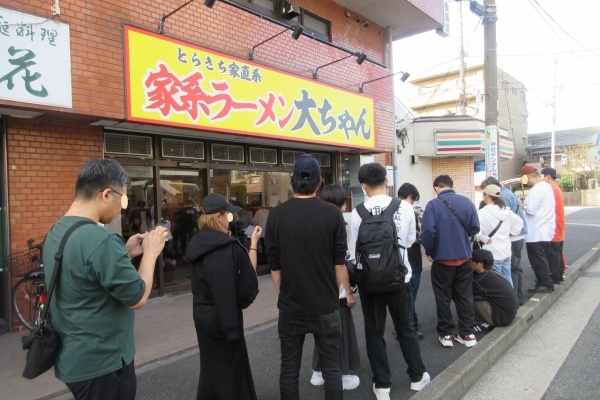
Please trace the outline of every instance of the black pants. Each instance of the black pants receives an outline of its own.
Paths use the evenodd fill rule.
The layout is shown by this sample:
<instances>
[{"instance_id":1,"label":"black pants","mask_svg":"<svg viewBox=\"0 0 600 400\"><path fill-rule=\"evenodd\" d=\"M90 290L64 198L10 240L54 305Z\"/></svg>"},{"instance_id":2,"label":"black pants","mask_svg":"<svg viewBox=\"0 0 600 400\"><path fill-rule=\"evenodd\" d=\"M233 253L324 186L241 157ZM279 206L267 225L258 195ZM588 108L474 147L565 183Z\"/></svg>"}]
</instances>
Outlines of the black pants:
<instances>
[{"instance_id":1,"label":"black pants","mask_svg":"<svg viewBox=\"0 0 600 400\"><path fill-rule=\"evenodd\" d=\"M561 241L559 242L550 242L549 248L548 259L551 277L554 283L557 283L561 281L564 273L563 259L562 256L563 246L563 242Z\"/></svg>"},{"instance_id":2,"label":"black pants","mask_svg":"<svg viewBox=\"0 0 600 400\"><path fill-rule=\"evenodd\" d=\"M342 376L340 364L340 344L342 332L341 323L338 311L329 314L308 316L291 314L280 310L279 315L278 330L281 346L280 396L282 400L299 400L299 376L301 365L303 346L306 334L312 333L315 340L315 346L319 353L319 362L325 382L325 400L341 400L343 396Z\"/></svg>"},{"instance_id":3,"label":"black pants","mask_svg":"<svg viewBox=\"0 0 600 400\"><path fill-rule=\"evenodd\" d=\"M72 393L76 400L104 400L108 399L121 400L134 400L136 395L136 387L137 383L133 360L129 365L125 365L120 369L111 373L87 380L71 383L65 383Z\"/></svg>"},{"instance_id":4,"label":"black pants","mask_svg":"<svg viewBox=\"0 0 600 400\"><path fill-rule=\"evenodd\" d=\"M364 323L367 353L372 371L375 388L391 388L391 373L388 360L384 336L387 312L389 310L404 359L408 367L407 372L412 382L417 382L421 380L423 374L426 370L421 358L420 345L414 326L411 288L407 283L402 291L389 293L369 294L360 289L361 305L364 317Z\"/></svg>"},{"instance_id":5,"label":"black pants","mask_svg":"<svg viewBox=\"0 0 600 400\"><path fill-rule=\"evenodd\" d=\"M438 318L437 329L439 336L453 335L455 326L454 325L450 306L452 300L455 303L459 326L458 332L463 336L471 334L474 320L474 311L472 291L472 283L473 273L471 267L471 261L469 260L458 266L450 266L442 264L436 261L432 264L431 275L433 289L436 301L437 315Z\"/></svg>"},{"instance_id":6,"label":"black pants","mask_svg":"<svg viewBox=\"0 0 600 400\"><path fill-rule=\"evenodd\" d=\"M511 275L515 292L517 297L518 302L519 306L524 304L523 279L523 270L521 265L521 261L523 246L525 239L519 239L521 240L511 241Z\"/></svg>"},{"instance_id":7,"label":"black pants","mask_svg":"<svg viewBox=\"0 0 600 400\"><path fill-rule=\"evenodd\" d=\"M546 286L553 289L553 283L549 267L548 256L550 248L550 242L534 242L530 243L526 243L528 257L536 278L536 286Z\"/></svg>"}]
</instances>

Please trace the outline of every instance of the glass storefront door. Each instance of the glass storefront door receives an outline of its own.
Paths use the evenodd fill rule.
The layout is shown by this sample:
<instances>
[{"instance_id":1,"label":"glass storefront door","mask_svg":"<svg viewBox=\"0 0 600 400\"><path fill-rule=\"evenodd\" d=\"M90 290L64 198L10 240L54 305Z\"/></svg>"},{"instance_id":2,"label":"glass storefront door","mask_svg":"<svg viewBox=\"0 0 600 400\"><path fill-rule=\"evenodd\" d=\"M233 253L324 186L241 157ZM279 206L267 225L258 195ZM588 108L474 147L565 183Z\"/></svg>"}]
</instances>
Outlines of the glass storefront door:
<instances>
[{"instance_id":1,"label":"glass storefront door","mask_svg":"<svg viewBox=\"0 0 600 400\"><path fill-rule=\"evenodd\" d=\"M160 169L160 185L159 189L161 222L170 221L172 237L166 244L163 253L163 287L165 292L169 292L189 288L191 273L191 265L184 258L187 248L187 244L198 230L197 222L199 214L201 201L205 196L205 172L196 170L184 170Z\"/></svg>"}]
</instances>

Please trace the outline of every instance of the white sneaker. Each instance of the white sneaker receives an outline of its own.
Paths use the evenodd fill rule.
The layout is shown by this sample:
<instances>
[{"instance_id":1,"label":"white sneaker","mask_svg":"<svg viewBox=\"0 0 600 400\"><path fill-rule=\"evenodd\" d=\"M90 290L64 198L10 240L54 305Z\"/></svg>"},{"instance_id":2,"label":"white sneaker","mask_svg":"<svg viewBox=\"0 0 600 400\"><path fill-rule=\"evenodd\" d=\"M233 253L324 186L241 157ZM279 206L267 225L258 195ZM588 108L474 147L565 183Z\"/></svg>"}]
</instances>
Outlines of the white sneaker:
<instances>
[{"instance_id":1,"label":"white sneaker","mask_svg":"<svg viewBox=\"0 0 600 400\"><path fill-rule=\"evenodd\" d=\"M342 375L343 390L352 390L358 387L360 382L360 380L358 376L352 375Z\"/></svg>"},{"instance_id":2,"label":"white sneaker","mask_svg":"<svg viewBox=\"0 0 600 400\"><path fill-rule=\"evenodd\" d=\"M454 340L464 345L468 348L475 346L477 342L475 335L471 333L471 334L465 336L461 336L458 332L454 336Z\"/></svg>"},{"instance_id":3,"label":"white sneaker","mask_svg":"<svg viewBox=\"0 0 600 400\"><path fill-rule=\"evenodd\" d=\"M377 399L378 400L390 400L390 388L376 388L374 383L373 385L373 391Z\"/></svg>"},{"instance_id":4,"label":"white sneaker","mask_svg":"<svg viewBox=\"0 0 600 400\"><path fill-rule=\"evenodd\" d=\"M451 348L453 347L452 336L448 335L444 336L440 336L439 338L439 342L443 345L442 346L446 348Z\"/></svg>"},{"instance_id":5,"label":"white sneaker","mask_svg":"<svg viewBox=\"0 0 600 400\"><path fill-rule=\"evenodd\" d=\"M419 391L423 389L424 387L430 383L430 375L426 372L424 372L421 380L417 382L411 382L410 389L415 391Z\"/></svg>"},{"instance_id":6,"label":"white sneaker","mask_svg":"<svg viewBox=\"0 0 600 400\"><path fill-rule=\"evenodd\" d=\"M313 371L313 373L310 380L310 383L315 386L319 386L324 384L325 382L322 376L322 372L318 371Z\"/></svg>"}]
</instances>

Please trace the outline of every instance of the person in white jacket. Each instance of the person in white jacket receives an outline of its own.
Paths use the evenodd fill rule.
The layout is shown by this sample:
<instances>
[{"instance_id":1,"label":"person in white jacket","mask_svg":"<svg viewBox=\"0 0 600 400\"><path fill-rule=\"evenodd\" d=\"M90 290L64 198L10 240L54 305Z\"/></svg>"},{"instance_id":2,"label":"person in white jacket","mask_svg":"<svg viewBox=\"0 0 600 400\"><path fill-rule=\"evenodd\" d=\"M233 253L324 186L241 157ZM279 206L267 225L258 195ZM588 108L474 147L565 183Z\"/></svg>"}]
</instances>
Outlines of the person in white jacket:
<instances>
[{"instance_id":1,"label":"person in white jacket","mask_svg":"<svg viewBox=\"0 0 600 400\"><path fill-rule=\"evenodd\" d=\"M494 258L493 269L506 278L511 285L513 285L511 274L511 245L510 236L519 235L523 226L523 222L521 218L507 207L500 197L501 193L501 188L493 184L486 186L483 192L483 199L487 205L478 211L478 215L480 223L480 232L475 235L475 240L484 243L483 249L491 251Z\"/></svg>"}]
</instances>

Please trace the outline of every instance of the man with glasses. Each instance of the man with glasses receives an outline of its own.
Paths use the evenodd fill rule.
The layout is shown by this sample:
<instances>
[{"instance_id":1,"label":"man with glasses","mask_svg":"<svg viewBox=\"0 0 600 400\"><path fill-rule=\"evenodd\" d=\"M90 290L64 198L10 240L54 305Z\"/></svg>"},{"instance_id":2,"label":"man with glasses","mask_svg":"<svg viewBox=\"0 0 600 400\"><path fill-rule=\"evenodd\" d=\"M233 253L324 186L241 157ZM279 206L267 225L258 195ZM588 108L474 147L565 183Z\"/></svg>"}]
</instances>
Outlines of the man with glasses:
<instances>
[{"instance_id":1,"label":"man with glasses","mask_svg":"<svg viewBox=\"0 0 600 400\"><path fill-rule=\"evenodd\" d=\"M75 230L68 240L63 252L63 259L51 305L53 325L60 334L61 344L55 368L55 376L65 383L77 399L135 399L136 379L133 360L135 352L134 333L134 310L143 307L150 294L156 260L163 249L167 232L165 228L159 227L150 232L134 235L125 243L121 235L99 224L109 224L128 204L127 191L130 181L123 167L117 161L106 159L95 159L86 163L78 174L74 200L66 214L58 220L50 230L45 241L44 261L47 284L51 278L55 264L54 257L65 234L71 227L82 221L88 223ZM143 254L138 271L133 266L130 259Z\"/></svg>"}]
</instances>

